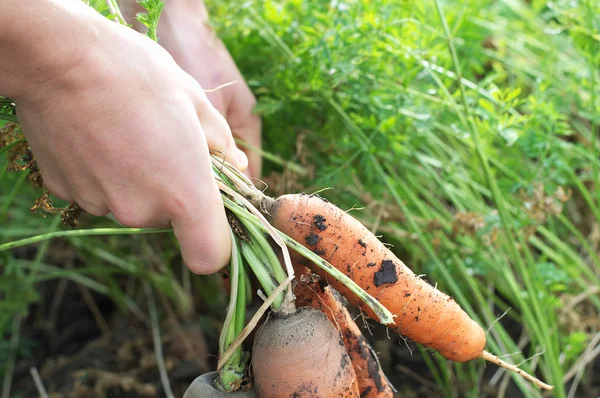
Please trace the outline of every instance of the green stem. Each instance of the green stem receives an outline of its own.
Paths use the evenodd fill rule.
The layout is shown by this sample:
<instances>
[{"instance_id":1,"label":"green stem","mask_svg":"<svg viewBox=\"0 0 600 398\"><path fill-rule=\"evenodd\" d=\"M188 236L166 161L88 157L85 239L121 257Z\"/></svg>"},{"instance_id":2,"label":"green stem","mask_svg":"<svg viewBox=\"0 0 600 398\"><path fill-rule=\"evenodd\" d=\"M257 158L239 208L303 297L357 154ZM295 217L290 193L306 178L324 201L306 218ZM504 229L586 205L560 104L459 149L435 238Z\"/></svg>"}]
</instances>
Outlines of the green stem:
<instances>
[{"instance_id":1,"label":"green stem","mask_svg":"<svg viewBox=\"0 0 600 398\"><path fill-rule=\"evenodd\" d=\"M230 229L232 245L232 249L230 265L231 272L230 279L231 283L230 298L226 317L223 326L219 341L219 354L223 355L239 335L244 328L245 314L245 280L244 269L236 237ZM216 385L218 389L229 392L234 391L239 387L244 373L244 365L242 362L242 348L240 345L219 371L219 375Z\"/></svg>"},{"instance_id":2,"label":"green stem","mask_svg":"<svg viewBox=\"0 0 600 398\"><path fill-rule=\"evenodd\" d=\"M468 103L464 87L461 81L462 73L455 47L453 38L448 26L444 13L438 0L434 0L437 12L443 26L456 73L456 77L462 101L465 106L464 110L475 146L477 156L482 167L495 204L498 211L508 244L509 251L522 277L528 292L539 292L540 290L534 284L529 273L536 270L528 270L521 256L517 250L517 242L514 237L515 232L508 213L505 208L499 188L491 170L487 157L479 138L479 132L474 123ZM556 392L558 396L564 396L564 390L561 384L562 374L552 342L553 340L550 335L551 328L548 324L545 311L543 311L537 294L530 294L530 301L534 310L532 315L538 315L531 320L537 319L537 323L540 327L542 333L538 335L539 340L549 343L546 349L549 358L547 362L550 368L550 373L557 386ZM522 310L528 310L525 305Z\"/></svg>"},{"instance_id":3,"label":"green stem","mask_svg":"<svg viewBox=\"0 0 600 398\"><path fill-rule=\"evenodd\" d=\"M316 265L341 283L347 288L369 307L378 317L381 323L385 325L393 323L393 318L391 313L373 297L366 292L351 279L331 265L331 264L283 233L279 231L277 231L286 244L288 246L311 261ZM254 224L256 227L268 232L256 217L225 196L223 196L223 200L226 207L230 210L241 220L246 220ZM242 245L242 251L244 251L244 245ZM249 253L251 256L255 253Z\"/></svg>"},{"instance_id":4,"label":"green stem","mask_svg":"<svg viewBox=\"0 0 600 398\"><path fill-rule=\"evenodd\" d=\"M2 398L10 398L11 394L10 395L13 374L17 357L17 353L19 345L20 338L21 324L21 320L22 316L19 314L13 318L12 330L9 351L9 353L5 367L3 384L2 391Z\"/></svg>"},{"instance_id":5,"label":"green stem","mask_svg":"<svg viewBox=\"0 0 600 398\"><path fill-rule=\"evenodd\" d=\"M598 114L596 107L596 67L593 61L596 54L593 50L589 55L589 64L591 95L590 102L591 114L597 116ZM596 159L600 158L600 153L598 149L600 141L595 123L592 120L591 124L592 142L591 142L593 151ZM593 165L594 177L594 188L597 198L597 207L600 208L600 179L599 177L600 173L598 163L594 161ZM590 0L585 1L588 10L587 14L590 32L593 33L595 29L594 22L594 10Z\"/></svg>"},{"instance_id":6,"label":"green stem","mask_svg":"<svg viewBox=\"0 0 600 398\"><path fill-rule=\"evenodd\" d=\"M592 258L597 269L600 269L600 259L595 249L591 246L589 241L573 223L570 219L563 214L560 214L558 217L559 221L576 237L579 242L586 250L588 255Z\"/></svg>"},{"instance_id":7,"label":"green stem","mask_svg":"<svg viewBox=\"0 0 600 398\"><path fill-rule=\"evenodd\" d=\"M74 230L53 232L39 235L28 238L0 244L0 252L12 249L18 247L24 246L56 238L88 236L107 235L125 235L148 234L171 232L172 229L135 228L98 228L96 229L90 229Z\"/></svg>"},{"instance_id":8,"label":"green stem","mask_svg":"<svg viewBox=\"0 0 600 398\"><path fill-rule=\"evenodd\" d=\"M26 181L27 173L21 173L17 178L16 182L14 183L13 187L4 204L0 210L0 223L4 220L8 213L9 209L17 195L23 184Z\"/></svg>"},{"instance_id":9,"label":"green stem","mask_svg":"<svg viewBox=\"0 0 600 398\"><path fill-rule=\"evenodd\" d=\"M279 285L279 283L270 271L270 267L268 267L256 253L255 247L251 242L241 241L241 250L242 254L249 266L252 270L263 288L267 296L270 296ZM284 294L282 294L273 302L273 308L278 309L281 305L284 298Z\"/></svg>"},{"instance_id":10,"label":"green stem","mask_svg":"<svg viewBox=\"0 0 600 398\"><path fill-rule=\"evenodd\" d=\"M228 338L226 332L232 327L230 327L233 322L235 311L239 277L239 264L240 266L238 245L236 237L230 229L230 235L232 244L232 248L230 264L230 301L227 309L227 313L223 325L222 331L226 333L221 334L219 341L219 349L220 353L223 353L231 342Z\"/></svg>"},{"instance_id":11,"label":"green stem","mask_svg":"<svg viewBox=\"0 0 600 398\"><path fill-rule=\"evenodd\" d=\"M277 256L262 232L246 219L242 219L240 220L250 235L251 242L255 249L258 256L267 267L270 268L275 278L279 284L283 283L287 277L287 276Z\"/></svg>"},{"instance_id":12,"label":"green stem","mask_svg":"<svg viewBox=\"0 0 600 398\"><path fill-rule=\"evenodd\" d=\"M0 120L8 121L13 122L18 122L18 119L16 115L12 115L3 113L0 113Z\"/></svg>"},{"instance_id":13,"label":"green stem","mask_svg":"<svg viewBox=\"0 0 600 398\"><path fill-rule=\"evenodd\" d=\"M241 261L241 256L240 258L239 277L238 286L238 290L236 310L236 325L235 323L236 336L240 334L243 330L245 325L246 299L246 270L244 265Z\"/></svg>"}]
</instances>

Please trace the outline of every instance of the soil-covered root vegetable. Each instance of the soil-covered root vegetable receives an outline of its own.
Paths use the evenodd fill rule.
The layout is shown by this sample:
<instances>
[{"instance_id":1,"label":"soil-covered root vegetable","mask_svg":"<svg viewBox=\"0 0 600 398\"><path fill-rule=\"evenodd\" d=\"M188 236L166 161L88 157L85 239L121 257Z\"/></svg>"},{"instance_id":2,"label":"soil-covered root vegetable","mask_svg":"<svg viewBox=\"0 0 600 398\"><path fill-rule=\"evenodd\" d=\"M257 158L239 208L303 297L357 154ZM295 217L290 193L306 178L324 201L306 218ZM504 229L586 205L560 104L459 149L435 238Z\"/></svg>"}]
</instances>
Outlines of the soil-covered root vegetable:
<instances>
[{"instance_id":1,"label":"soil-covered root vegetable","mask_svg":"<svg viewBox=\"0 0 600 398\"><path fill-rule=\"evenodd\" d=\"M359 286L385 306L394 316L394 324L387 327L415 341L440 352L445 358L459 362L481 358L516 372L540 388L553 389L549 385L484 350L486 339L484 330L451 298L415 274L356 219L332 204L316 196L302 194L286 195L273 199L255 192L249 192L260 208L271 217L271 222L276 228L315 253L356 282ZM351 302L371 317L378 320L377 316L345 287L314 264L306 265L322 277Z\"/></svg>"},{"instance_id":2,"label":"soil-covered root vegetable","mask_svg":"<svg viewBox=\"0 0 600 398\"><path fill-rule=\"evenodd\" d=\"M376 357L368 342L344 305L337 297L331 287L312 280L310 273L302 273L293 291L296 297L296 305L300 307L309 307L321 310L340 333L347 351L351 359L356 376L361 398L393 398L393 390L385 375L381 369ZM299 267L295 267L298 276Z\"/></svg>"},{"instance_id":3,"label":"soil-covered root vegetable","mask_svg":"<svg viewBox=\"0 0 600 398\"><path fill-rule=\"evenodd\" d=\"M453 299L436 289L423 279L416 275L356 219L332 204L316 196L304 195L284 195L277 199L267 210L275 227L319 255L348 276L380 302L395 315L394 324L391 328L412 340L437 350L447 359L462 362L481 357L486 341L484 330L466 314ZM359 307L376 320L376 315L360 302L343 286L316 267L307 264L311 269L322 277L351 302Z\"/></svg>"},{"instance_id":4,"label":"soil-covered root vegetable","mask_svg":"<svg viewBox=\"0 0 600 398\"><path fill-rule=\"evenodd\" d=\"M322 312L311 308L303 308L288 315L272 313L256 333L252 355L252 370L256 390L259 396L272 398L301 396L306 397L359 397L358 387L351 361L338 332Z\"/></svg>"}]
</instances>

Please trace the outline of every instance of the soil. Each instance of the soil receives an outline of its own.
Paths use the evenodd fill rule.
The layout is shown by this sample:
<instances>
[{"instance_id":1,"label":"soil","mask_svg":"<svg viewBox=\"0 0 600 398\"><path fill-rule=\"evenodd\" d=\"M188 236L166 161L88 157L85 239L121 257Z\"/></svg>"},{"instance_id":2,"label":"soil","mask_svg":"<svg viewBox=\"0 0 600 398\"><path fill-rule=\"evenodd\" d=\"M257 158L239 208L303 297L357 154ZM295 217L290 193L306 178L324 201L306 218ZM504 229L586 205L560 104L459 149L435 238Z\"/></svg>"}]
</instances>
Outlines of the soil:
<instances>
[{"instance_id":1,"label":"soil","mask_svg":"<svg viewBox=\"0 0 600 398\"><path fill-rule=\"evenodd\" d=\"M46 303L52 303L52 296L56 297L58 289L66 289L55 321L40 316L41 306L35 306L30 317L23 323L21 341L35 343L31 356L20 358L16 365L13 391L24 397L34 397L38 396L30 374L30 367L36 367L51 398L97 398L161 397L165 396L160 380L151 331L146 324L127 313L118 310L103 296L91 294L102 314L109 331L103 332L75 284L68 282L66 288L55 282L48 282L44 288ZM200 327L198 319L174 327L164 320L161 325L164 360L175 396L180 397L195 377L216 367L216 360L209 347L216 346L216 342L210 341Z\"/></svg>"},{"instance_id":2,"label":"soil","mask_svg":"<svg viewBox=\"0 0 600 398\"><path fill-rule=\"evenodd\" d=\"M66 280L44 282L37 285L40 301L31 307L28 317L22 321L20 339L21 355L16 362L11 397L39 397L30 372L31 367L37 369L50 398L108 398L165 397L158 369L149 318L140 319L127 310L121 310L108 298ZM216 368L216 351L218 334L207 336L201 325L207 323L206 310L202 310L188 318L176 315L156 293L157 306L162 318L160 324L161 342L170 383L175 397L181 397L191 382L198 376ZM71 248L57 243L48 259L49 263L58 265L62 262L75 267L83 265ZM22 258L31 258L36 254L30 247L13 253ZM145 295L141 294L136 302L143 314L147 314ZM214 331L218 326L218 320L208 319L209 323L215 323ZM123 278L124 287L130 281Z\"/></svg>"},{"instance_id":3,"label":"soil","mask_svg":"<svg viewBox=\"0 0 600 398\"><path fill-rule=\"evenodd\" d=\"M398 281L398 277L396 271L396 265L390 260L383 260L380 270L374 274L374 283L377 288L383 284L393 284Z\"/></svg>"}]
</instances>

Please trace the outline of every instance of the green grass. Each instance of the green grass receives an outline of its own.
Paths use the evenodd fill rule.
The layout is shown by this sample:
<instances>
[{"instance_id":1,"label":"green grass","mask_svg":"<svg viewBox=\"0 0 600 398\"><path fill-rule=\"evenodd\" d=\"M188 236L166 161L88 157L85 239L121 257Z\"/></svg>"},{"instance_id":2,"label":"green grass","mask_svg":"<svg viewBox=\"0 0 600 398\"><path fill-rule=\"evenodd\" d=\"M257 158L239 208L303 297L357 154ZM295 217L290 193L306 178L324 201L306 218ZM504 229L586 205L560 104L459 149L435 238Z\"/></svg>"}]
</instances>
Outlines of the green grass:
<instances>
[{"instance_id":1,"label":"green grass","mask_svg":"<svg viewBox=\"0 0 600 398\"><path fill-rule=\"evenodd\" d=\"M599 312L600 265L597 230L600 219L600 153L599 130L600 4L593 1L570 2L473 0L467 3L434 1L282 1L253 0L210 3L214 23L257 96L264 123L264 150L270 154L265 173L283 172L280 159L293 159L292 177L302 181L307 193L333 186L322 194L344 208L366 207L351 213L369 225L379 224L379 232L409 266L455 298L489 332L487 349L533 373L555 386L555 397L577 396L583 390L581 373L590 371L585 361L588 346L600 331L596 327L568 323L560 308L575 296L585 297L571 312ZM109 296L124 310L141 316L136 299L117 282L123 274L166 294L185 311L199 295L207 301L218 289L209 279L176 276L177 247L171 234L135 236L74 236L50 218L30 215L28 209L36 195L20 174L0 172L0 244L39 235L56 234L86 257L87 266L70 270L44 260L56 241L39 242L35 260L16 259L8 250L0 252L1 331L9 341L16 313L24 316L36 299L35 282L64 277ZM438 355L422 348L418 352L428 364L441 396L480 397L487 389L483 361L452 365ZM115 228L114 222L85 218L83 228ZM526 397L542 395L517 377L511 378ZM2 364L15 357L8 343L0 353ZM154 247L152 272L146 272L149 254L138 247ZM301 154L296 151L298 141L303 142ZM7 113L0 120L12 120Z\"/></svg>"},{"instance_id":2,"label":"green grass","mask_svg":"<svg viewBox=\"0 0 600 398\"><path fill-rule=\"evenodd\" d=\"M490 330L488 348L498 354L516 353L509 359L556 385L555 396L567 396L572 385L562 381L586 346L571 343L582 332L590 339L598 330L577 329L560 321L561 299L597 288L600 263L589 235L598 218L598 142L594 135L597 124L598 23L589 12L592 2L569 8L571 3L469 2L403 2L252 1L214 7L217 27L257 95L265 124L266 150L317 166L313 177L304 180L307 193L331 186L323 195L347 208L366 206L368 210L352 213L372 225L382 205L392 206L403 215L403 221L382 222L384 236L413 268L456 298L471 315ZM480 396L483 362L451 366L434 354L437 380L443 395ZM509 319L522 326L522 344L505 328ZM469 214L477 223L473 230L453 231ZM539 394L515 378L526 396ZM294 152L300 135L305 145L302 156ZM587 302L599 311L600 301L592 294ZM494 320L510 307L504 321ZM525 360L543 351L533 362ZM564 203L568 191L573 196Z\"/></svg>"}]
</instances>

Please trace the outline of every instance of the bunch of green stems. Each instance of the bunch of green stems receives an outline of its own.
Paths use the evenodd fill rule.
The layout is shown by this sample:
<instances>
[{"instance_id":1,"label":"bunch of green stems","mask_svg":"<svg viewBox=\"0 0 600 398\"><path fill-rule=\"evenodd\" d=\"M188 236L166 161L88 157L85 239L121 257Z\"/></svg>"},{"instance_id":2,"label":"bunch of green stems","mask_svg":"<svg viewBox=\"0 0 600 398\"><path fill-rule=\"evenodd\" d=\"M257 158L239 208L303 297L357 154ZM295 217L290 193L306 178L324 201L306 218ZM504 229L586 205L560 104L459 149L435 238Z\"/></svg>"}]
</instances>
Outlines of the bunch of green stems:
<instances>
[{"instance_id":1,"label":"bunch of green stems","mask_svg":"<svg viewBox=\"0 0 600 398\"><path fill-rule=\"evenodd\" d=\"M244 340L257 325L264 313L270 308L275 312L290 313L295 311L294 298L291 284L294 274L288 247L318 266L332 277L340 281L369 306L379 317L381 323L388 324L392 322L392 314L375 300L352 280L308 249L271 226L256 207L243 197L240 192L246 192L250 189L259 192L246 177L228 163L213 155L213 170L222 192L222 197L225 207L230 213L232 252L229 266L230 284L230 301L225 322L222 329L220 343L219 377L215 386L225 391L234 391L241 385L248 358L247 354L242 351L241 344ZM265 301L249 322L245 325L246 310L245 306L251 295L250 274L255 276L263 291L260 295ZM279 246L279 255L275 249Z\"/></svg>"}]
</instances>

